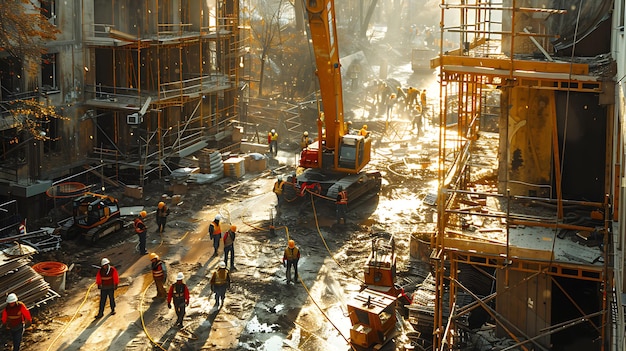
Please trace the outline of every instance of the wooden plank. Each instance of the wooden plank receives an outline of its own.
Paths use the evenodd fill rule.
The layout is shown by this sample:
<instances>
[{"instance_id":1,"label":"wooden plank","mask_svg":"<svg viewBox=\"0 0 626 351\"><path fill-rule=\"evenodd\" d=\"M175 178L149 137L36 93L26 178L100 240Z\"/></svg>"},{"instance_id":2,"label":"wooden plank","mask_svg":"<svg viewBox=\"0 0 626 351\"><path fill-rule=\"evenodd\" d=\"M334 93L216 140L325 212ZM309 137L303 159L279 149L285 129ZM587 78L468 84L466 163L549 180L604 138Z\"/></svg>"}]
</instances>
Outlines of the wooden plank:
<instances>
[{"instance_id":1,"label":"wooden plank","mask_svg":"<svg viewBox=\"0 0 626 351\"><path fill-rule=\"evenodd\" d=\"M447 250L459 251L471 253L473 252L483 254L505 257L506 255L506 244L490 241L480 241L480 238L474 238L473 240L457 238L444 237L444 245ZM553 257L551 251L533 249L513 246L509 246L509 257L524 259L550 261Z\"/></svg>"}]
</instances>

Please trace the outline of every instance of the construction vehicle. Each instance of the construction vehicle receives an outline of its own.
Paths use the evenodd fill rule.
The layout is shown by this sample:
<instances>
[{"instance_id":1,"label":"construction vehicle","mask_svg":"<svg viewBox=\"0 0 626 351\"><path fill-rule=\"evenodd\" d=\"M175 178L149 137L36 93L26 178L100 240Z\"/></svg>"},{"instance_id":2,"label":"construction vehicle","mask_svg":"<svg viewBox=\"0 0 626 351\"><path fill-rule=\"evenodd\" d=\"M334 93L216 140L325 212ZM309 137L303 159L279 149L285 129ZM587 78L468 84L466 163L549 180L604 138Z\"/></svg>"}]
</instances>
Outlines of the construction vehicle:
<instances>
[{"instance_id":1,"label":"construction vehicle","mask_svg":"<svg viewBox=\"0 0 626 351\"><path fill-rule=\"evenodd\" d=\"M384 232L373 234L372 243L372 249L364 267L364 284L361 291L348 302L347 307L352 326L350 333L351 345L366 349L370 349L381 346L392 339L395 331L396 309L411 304L410 298L405 294L404 289L395 284L396 271L395 241L392 234Z\"/></svg>"},{"instance_id":2,"label":"construction vehicle","mask_svg":"<svg viewBox=\"0 0 626 351\"><path fill-rule=\"evenodd\" d=\"M58 228L63 239L73 239L80 235L85 239L93 243L103 237L120 230L124 227L124 223L120 215L120 211L117 199L107 195L88 192L76 198L72 202L72 217L67 220Z\"/></svg>"},{"instance_id":3,"label":"construction vehicle","mask_svg":"<svg viewBox=\"0 0 626 351\"><path fill-rule=\"evenodd\" d=\"M305 4L309 22L312 44L317 68L316 72L320 86L321 101L324 111L319 113L317 121L318 138L301 152L299 165L304 171L295 177L284 190L287 199L305 195L309 192L319 193L330 199L335 199L340 185L348 192L351 201L380 188L381 182L381 175L379 171L362 171L369 162L372 142L371 137L349 134L347 125L344 121L342 82L336 31L334 0L306 0Z\"/></svg>"}]
</instances>

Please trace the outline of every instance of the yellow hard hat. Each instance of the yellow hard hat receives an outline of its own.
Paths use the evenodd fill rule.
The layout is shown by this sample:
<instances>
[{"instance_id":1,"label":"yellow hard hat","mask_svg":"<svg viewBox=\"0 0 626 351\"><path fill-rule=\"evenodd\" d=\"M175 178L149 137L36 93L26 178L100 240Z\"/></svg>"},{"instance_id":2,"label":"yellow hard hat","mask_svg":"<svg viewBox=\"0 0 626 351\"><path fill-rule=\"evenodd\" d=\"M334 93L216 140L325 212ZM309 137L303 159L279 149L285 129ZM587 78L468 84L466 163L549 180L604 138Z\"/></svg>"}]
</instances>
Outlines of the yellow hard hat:
<instances>
[{"instance_id":1,"label":"yellow hard hat","mask_svg":"<svg viewBox=\"0 0 626 351\"><path fill-rule=\"evenodd\" d=\"M231 225L230 229L232 232L236 232L237 229L236 225Z\"/></svg>"},{"instance_id":2,"label":"yellow hard hat","mask_svg":"<svg viewBox=\"0 0 626 351\"><path fill-rule=\"evenodd\" d=\"M289 240L288 242L288 246L289 248L293 248L295 247L295 243L294 240Z\"/></svg>"},{"instance_id":3,"label":"yellow hard hat","mask_svg":"<svg viewBox=\"0 0 626 351\"><path fill-rule=\"evenodd\" d=\"M159 257L156 253L150 253L149 258L151 259L149 260L157 259L158 261Z\"/></svg>"},{"instance_id":4,"label":"yellow hard hat","mask_svg":"<svg viewBox=\"0 0 626 351\"><path fill-rule=\"evenodd\" d=\"M165 203L163 202L159 202L158 204L158 208L160 209L164 207L165 205Z\"/></svg>"},{"instance_id":5,"label":"yellow hard hat","mask_svg":"<svg viewBox=\"0 0 626 351\"><path fill-rule=\"evenodd\" d=\"M369 127L366 125L367 124L363 125L363 127L361 128L366 129Z\"/></svg>"},{"instance_id":6,"label":"yellow hard hat","mask_svg":"<svg viewBox=\"0 0 626 351\"><path fill-rule=\"evenodd\" d=\"M145 218L147 216L147 212L145 211L141 211L140 214L141 217Z\"/></svg>"}]
</instances>

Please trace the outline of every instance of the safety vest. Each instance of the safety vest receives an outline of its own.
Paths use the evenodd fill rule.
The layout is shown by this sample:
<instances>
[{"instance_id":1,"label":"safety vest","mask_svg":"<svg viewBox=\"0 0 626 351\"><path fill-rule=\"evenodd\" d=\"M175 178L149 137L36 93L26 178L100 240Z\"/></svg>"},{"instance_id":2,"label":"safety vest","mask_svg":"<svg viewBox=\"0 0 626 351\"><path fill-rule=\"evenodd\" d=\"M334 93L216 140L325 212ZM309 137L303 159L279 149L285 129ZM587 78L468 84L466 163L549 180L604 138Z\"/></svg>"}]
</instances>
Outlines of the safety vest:
<instances>
[{"instance_id":1,"label":"safety vest","mask_svg":"<svg viewBox=\"0 0 626 351\"><path fill-rule=\"evenodd\" d=\"M24 304L20 300L13 306L7 305L5 309L7 315L7 319L6 323L7 327L12 328L18 327L23 323L24 317L22 313L22 308L26 308Z\"/></svg>"},{"instance_id":2,"label":"safety vest","mask_svg":"<svg viewBox=\"0 0 626 351\"><path fill-rule=\"evenodd\" d=\"M367 129L362 128L359 132L359 135L362 136L367 136Z\"/></svg>"},{"instance_id":3,"label":"safety vest","mask_svg":"<svg viewBox=\"0 0 626 351\"><path fill-rule=\"evenodd\" d=\"M308 136L303 136L300 143L301 147L301 148L305 148L310 144L310 140Z\"/></svg>"},{"instance_id":4,"label":"safety vest","mask_svg":"<svg viewBox=\"0 0 626 351\"><path fill-rule=\"evenodd\" d=\"M269 134L268 132L268 140L273 141L277 141L278 137L278 133L273 133L272 135L271 131Z\"/></svg>"},{"instance_id":5,"label":"safety vest","mask_svg":"<svg viewBox=\"0 0 626 351\"><path fill-rule=\"evenodd\" d=\"M100 274L101 284L103 289L109 288L113 288L114 287L116 283L114 280L114 274L115 268L110 266L106 268L102 267L100 270Z\"/></svg>"},{"instance_id":6,"label":"safety vest","mask_svg":"<svg viewBox=\"0 0 626 351\"><path fill-rule=\"evenodd\" d=\"M339 197L339 201L338 199L336 203L339 204L346 204L347 206L348 200L347 192L344 190L343 190L338 193Z\"/></svg>"},{"instance_id":7,"label":"safety vest","mask_svg":"<svg viewBox=\"0 0 626 351\"><path fill-rule=\"evenodd\" d=\"M223 268L219 268L216 272L215 270L213 277L216 278L213 280L213 284L219 286L223 285L228 283L228 275L229 273L227 269Z\"/></svg>"},{"instance_id":8,"label":"safety vest","mask_svg":"<svg viewBox=\"0 0 626 351\"><path fill-rule=\"evenodd\" d=\"M215 236L220 236L221 234L221 229L219 225L219 224L214 221L210 224L213 226L213 231L212 235Z\"/></svg>"},{"instance_id":9,"label":"safety vest","mask_svg":"<svg viewBox=\"0 0 626 351\"><path fill-rule=\"evenodd\" d=\"M157 260L157 262L153 263L151 268L153 277L155 280L160 279L164 279L165 273L165 272L163 268L164 262L160 260Z\"/></svg>"},{"instance_id":10,"label":"safety vest","mask_svg":"<svg viewBox=\"0 0 626 351\"><path fill-rule=\"evenodd\" d=\"M283 181L276 181L274 185L273 192L277 194L278 195L282 195L283 187L285 182Z\"/></svg>"},{"instance_id":11,"label":"safety vest","mask_svg":"<svg viewBox=\"0 0 626 351\"><path fill-rule=\"evenodd\" d=\"M174 301L177 302L184 301L185 299L185 293L186 285L183 283L176 283L173 285L173 289L172 296Z\"/></svg>"},{"instance_id":12,"label":"safety vest","mask_svg":"<svg viewBox=\"0 0 626 351\"><path fill-rule=\"evenodd\" d=\"M136 218L135 217L134 222L135 233L138 234L144 233L146 230L146 228L143 222L140 218Z\"/></svg>"},{"instance_id":13,"label":"safety vest","mask_svg":"<svg viewBox=\"0 0 626 351\"><path fill-rule=\"evenodd\" d=\"M284 254L284 258L289 261L291 261L299 258L299 250L297 247L291 248L287 247L285 250Z\"/></svg>"},{"instance_id":14,"label":"safety vest","mask_svg":"<svg viewBox=\"0 0 626 351\"><path fill-rule=\"evenodd\" d=\"M235 238L235 233L234 233L230 230L229 230L225 233L224 238L224 247L233 245Z\"/></svg>"}]
</instances>

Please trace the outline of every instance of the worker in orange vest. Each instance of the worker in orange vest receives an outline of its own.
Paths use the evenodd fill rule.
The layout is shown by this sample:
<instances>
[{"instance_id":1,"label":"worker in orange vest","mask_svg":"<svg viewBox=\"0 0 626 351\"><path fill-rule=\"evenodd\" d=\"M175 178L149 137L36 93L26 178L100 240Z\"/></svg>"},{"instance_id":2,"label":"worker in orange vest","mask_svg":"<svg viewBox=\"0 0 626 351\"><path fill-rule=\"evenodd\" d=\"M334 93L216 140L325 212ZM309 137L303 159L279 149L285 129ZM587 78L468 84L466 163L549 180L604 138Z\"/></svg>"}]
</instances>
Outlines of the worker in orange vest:
<instances>
[{"instance_id":1,"label":"worker in orange vest","mask_svg":"<svg viewBox=\"0 0 626 351\"><path fill-rule=\"evenodd\" d=\"M153 298L165 298L167 294L165 289L164 284L167 278L167 268L165 264L156 253L151 253L150 255L152 276L157 289L157 295Z\"/></svg>"},{"instance_id":2,"label":"worker in orange vest","mask_svg":"<svg viewBox=\"0 0 626 351\"><path fill-rule=\"evenodd\" d=\"M107 298L109 299L111 311L111 315L116 315L115 309L116 305L113 291L117 289L119 282L119 276L116 268L110 265L110 261L106 258L101 259L101 267L98 271L96 277L96 283L101 292L100 298L99 311L95 318L96 319L103 317L103 313Z\"/></svg>"},{"instance_id":3,"label":"worker in orange vest","mask_svg":"<svg viewBox=\"0 0 626 351\"><path fill-rule=\"evenodd\" d=\"M169 215L170 211L169 209L164 202L163 203L162 201L158 203L156 214L156 218L158 229L157 227L157 232L162 233L164 232L167 220L167 216Z\"/></svg>"},{"instance_id":4,"label":"worker in orange vest","mask_svg":"<svg viewBox=\"0 0 626 351\"><path fill-rule=\"evenodd\" d=\"M147 228L142 220L147 216L147 211L141 211L139 216L134 219L134 226L135 232L139 238L139 251L142 256L148 254L146 247L146 242Z\"/></svg>"},{"instance_id":5,"label":"worker in orange vest","mask_svg":"<svg viewBox=\"0 0 626 351\"><path fill-rule=\"evenodd\" d=\"M344 221L344 225L346 221L347 206L348 202L348 197L347 193L340 184L338 187L338 192L336 200L336 214L337 224L339 224L342 218Z\"/></svg>"},{"instance_id":6,"label":"worker in orange vest","mask_svg":"<svg viewBox=\"0 0 626 351\"><path fill-rule=\"evenodd\" d=\"M33 322L29 311L25 304L18 300L17 295L11 292L7 297L6 302L7 304L2 313L2 322L11 335L13 343L13 351L19 351L25 326L25 321L28 326Z\"/></svg>"},{"instance_id":7,"label":"worker in orange vest","mask_svg":"<svg viewBox=\"0 0 626 351\"><path fill-rule=\"evenodd\" d=\"M213 272L213 274L210 280L210 284L211 290L215 292L215 297L216 301L215 306L223 306L226 291L230 286L231 280L230 273L228 269L226 269L226 265L223 261L219 261L219 268Z\"/></svg>"},{"instance_id":8,"label":"worker in orange vest","mask_svg":"<svg viewBox=\"0 0 626 351\"><path fill-rule=\"evenodd\" d=\"M296 282L298 278L298 262L300 257L300 253L299 249L295 245L295 240L289 240L287 248L285 248L283 257L282 262L286 269L287 284L292 282L291 272L291 268L294 267L294 273L293 282Z\"/></svg>"},{"instance_id":9,"label":"worker in orange vest","mask_svg":"<svg viewBox=\"0 0 626 351\"><path fill-rule=\"evenodd\" d=\"M209 230L208 228L209 234L210 236L213 241L213 245L214 249L213 257L217 257L221 236L221 230L220 225L219 223L221 219L221 215L217 214L219 215L216 215L213 222L209 225Z\"/></svg>"}]
</instances>

